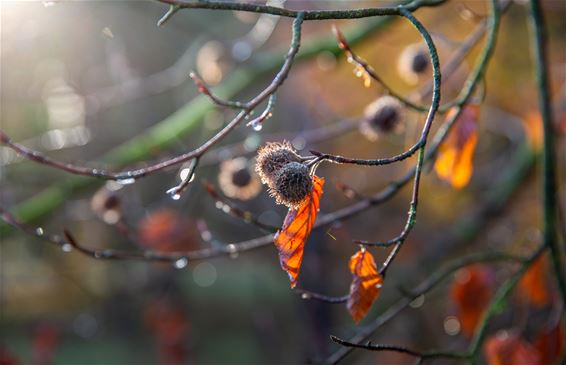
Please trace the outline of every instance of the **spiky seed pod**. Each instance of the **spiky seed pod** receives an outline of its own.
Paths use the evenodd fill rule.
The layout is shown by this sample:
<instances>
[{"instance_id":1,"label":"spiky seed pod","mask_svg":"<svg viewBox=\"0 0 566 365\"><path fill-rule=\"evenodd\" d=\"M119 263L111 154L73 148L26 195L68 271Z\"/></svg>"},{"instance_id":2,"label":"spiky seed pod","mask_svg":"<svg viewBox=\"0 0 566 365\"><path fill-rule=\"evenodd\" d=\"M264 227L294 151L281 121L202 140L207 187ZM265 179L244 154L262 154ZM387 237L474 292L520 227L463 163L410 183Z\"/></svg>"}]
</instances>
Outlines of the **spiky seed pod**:
<instances>
[{"instance_id":1,"label":"spiky seed pod","mask_svg":"<svg viewBox=\"0 0 566 365\"><path fill-rule=\"evenodd\" d=\"M277 174L274 186L270 189L270 193L276 200L277 204L282 204L290 208L297 208L311 192L313 188L313 181L307 166L298 162L290 162L281 168Z\"/></svg>"},{"instance_id":2,"label":"spiky seed pod","mask_svg":"<svg viewBox=\"0 0 566 365\"><path fill-rule=\"evenodd\" d=\"M398 65L398 71L401 77L409 84L415 84L419 81L419 77L425 73L430 68L430 60L428 52L424 45L420 43L416 43L408 46L404 49L399 58Z\"/></svg>"},{"instance_id":3,"label":"spiky seed pod","mask_svg":"<svg viewBox=\"0 0 566 365\"><path fill-rule=\"evenodd\" d=\"M382 96L375 101L368 105L364 111L364 117L360 126L360 130L362 134L372 141L377 140L380 134L385 134L395 132L402 128L403 114L403 106L396 98L389 96Z\"/></svg>"},{"instance_id":4,"label":"spiky seed pod","mask_svg":"<svg viewBox=\"0 0 566 365\"><path fill-rule=\"evenodd\" d=\"M248 200L253 198L258 195L261 190L261 184L257 175L251 168L248 160L244 156L230 160L221 163L218 178L220 188L227 197L243 200Z\"/></svg>"},{"instance_id":5,"label":"spiky seed pod","mask_svg":"<svg viewBox=\"0 0 566 365\"><path fill-rule=\"evenodd\" d=\"M277 174L283 166L291 162L299 162L301 161L300 157L292 146L287 140L282 142L273 142L267 143L258 150L255 169L261 179L261 182L271 188L274 187Z\"/></svg>"}]
</instances>

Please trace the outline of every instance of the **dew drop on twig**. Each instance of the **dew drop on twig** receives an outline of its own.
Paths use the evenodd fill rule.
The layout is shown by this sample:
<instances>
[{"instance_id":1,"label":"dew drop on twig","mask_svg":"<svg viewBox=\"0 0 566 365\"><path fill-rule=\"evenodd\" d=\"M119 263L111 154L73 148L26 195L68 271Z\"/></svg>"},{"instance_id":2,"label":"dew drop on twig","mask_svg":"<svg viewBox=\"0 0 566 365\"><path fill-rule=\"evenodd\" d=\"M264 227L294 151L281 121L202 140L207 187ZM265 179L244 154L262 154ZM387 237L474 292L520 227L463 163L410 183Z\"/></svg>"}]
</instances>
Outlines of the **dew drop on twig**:
<instances>
[{"instance_id":1,"label":"dew drop on twig","mask_svg":"<svg viewBox=\"0 0 566 365\"><path fill-rule=\"evenodd\" d=\"M45 233L44 232L43 228L39 227L35 230L36 235L41 236Z\"/></svg>"},{"instance_id":2,"label":"dew drop on twig","mask_svg":"<svg viewBox=\"0 0 566 365\"><path fill-rule=\"evenodd\" d=\"M238 249L237 249L236 245L232 244L228 244L227 246L227 250L229 253L230 258L236 259L239 255Z\"/></svg>"},{"instance_id":3,"label":"dew drop on twig","mask_svg":"<svg viewBox=\"0 0 566 365\"><path fill-rule=\"evenodd\" d=\"M135 182L135 178L120 178L122 179L118 179L117 182L122 185L127 185L134 184Z\"/></svg>"},{"instance_id":4,"label":"dew drop on twig","mask_svg":"<svg viewBox=\"0 0 566 365\"><path fill-rule=\"evenodd\" d=\"M185 268L188 264L188 262L187 258L181 258L177 260L176 260L173 265L176 269L181 269Z\"/></svg>"},{"instance_id":5,"label":"dew drop on twig","mask_svg":"<svg viewBox=\"0 0 566 365\"><path fill-rule=\"evenodd\" d=\"M63 252L67 253L72 251L73 247L70 243L66 243L62 245L61 248Z\"/></svg>"}]
</instances>

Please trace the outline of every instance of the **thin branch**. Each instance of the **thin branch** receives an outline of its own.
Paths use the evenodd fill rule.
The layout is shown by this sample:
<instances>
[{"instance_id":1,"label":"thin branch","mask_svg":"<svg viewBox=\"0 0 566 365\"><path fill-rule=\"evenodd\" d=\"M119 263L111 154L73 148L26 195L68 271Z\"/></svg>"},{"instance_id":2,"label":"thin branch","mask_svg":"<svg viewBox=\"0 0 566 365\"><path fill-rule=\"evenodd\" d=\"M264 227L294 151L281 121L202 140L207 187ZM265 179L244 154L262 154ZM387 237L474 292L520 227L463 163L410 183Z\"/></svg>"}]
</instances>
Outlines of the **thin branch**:
<instances>
[{"instance_id":1,"label":"thin branch","mask_svg":"<svg viewBox=\"0 0 566 365\"><path fill-rule=\"evenodd\" d=\"M221 140L243 121L251 112L255 108L274 93L283 83L289 72L294 59L300 47L301 31L301 27L303 20L303 14L299 12L294 22L292 28L293 32L291 44L281 68L267 87L251 100L243 105L243 109L237 116L215 135L204 143L199 147L191 151L152 165L139 169L116 172L110 172L99 169L93 169L77 165L61 162L50 158L37 151L32 150L12 141L5 133L0 132L0 144L4 145L12 149L19 154L29 159L48 166L78 175L88 176L112 180L132 182L138 179L152 174L167 168L204 155L209 149Z\"/></svg>"},{"instance_id":2,"label":"thin branch","mask_svg":"<svg viewBox=\"0 0 566 365\"><path fill-rule=\"evenodd\" d=\"M215 201L218 208L224 212L245 222L246 223L251 224L266 232L273 233L277 232L280 228L273 226L260 222L256 216L252 212L241 209L232 202L218 193L212 184L205 180L203 183L205 190Z\"/></svg>"},{"instance_id":3,"label":"thin branch","mask_svg":"<svg viewBox=\"0 0 566 365\"><path fill-rule=\"evenodd\" d=\"M189 76L193 81L197 87L198 91L202 94L207 96L215 104L224 107L238 109L245 109L246 105L241 102L224 100L212 92L202 79L194 72L190 72Z\"/></svg>"},{"instance_id":4,"label":"thin branch","mask_svg":"<svg viewBox=\"0 0 566 365\"><path fill-rule=\"evenodd\" d=\"M461 107L467 103L471 97L478 83L483 76L495 47L499 24L500 14L500 9L495 0L491 0L492 10L488 23L489 34L484 48L475 67L468 77L460 94L455 100L446 104L443 104L443 108L457 107ZM412 156L426 141L430 127L428 117L418 141L411 147L405 151L392 157L376 159L358 159L324 153L316 151L310 151L315 155L331 162L353 164L367 166L375 166L391 164L403 160ZM434 69L434 61L433 63L433 71Z\"/></svg>"},{"instance_id":5,"label":"thin branch","mask_svg":"<svg viewBox=\"0 0 566 365\"><path fill-rule=\"evenodd\" d=\"M566 313L566 283L565 274L561 257L562 253L557 238L557 205L558 201L556 179L555 137L553 130L553 117L550 102L550 91L548 80L547 38L544 17L539 0L531 0L529 16L533 49L533 54L535 62L535 71L539 100L539 106L542 118L544 140L542 161L543 213L544 217L543 228L544 244L550 248L555 276L562 299L564 313Z\"/></svg>"},{"instance_id":6,"label":"thin branch","mask_svg":"<svg viewBox=\"0 0 566 365\"><path fill-rule=\"evenodd\" d=\"M356 19L368 17L392 15L400 15L398 7L365 8L346 10L291 10L273 6L250 3L246 3L223 1L201 1L171 0L159 0L160 2L171 5L176 5L183 9L200 9L241 11L275 15L285 17L296 18L299 13L304 13L304 20L319 20L342 19ZM421 7L430 6L436 6L445 2L445 0L414 0L403 6L409 11L415 11Z\"/></svg>"},{"instance_id":7,"label":"thin branch","mask_svg":"<svg viewBox=\"0 0 566 365\"><path fill-rule=\"evenodd\" d=\"M341 345L346 347L363 349L373 351L391 351L405 354L422 360L427 359L443 358L452 359L468 359L470 354L455 352L429 351L425 352L421 352L398 346L386 344L373 344L370 342L364 345L362 344L352 343L332 335L330 335L331 340Z\"/></svg>"},{"instance_id":8,"label":"thin branch","mask_svg":"<svg viewBox=\"0 0 566 365\"><path fill-rule=\"evenodd\" d=\"M519 257L503 253L495 253L483 252L456 259L435 272L411 290L407 291L405 295L389 307L369 325L361 328L355 336L348 340L349 343L360 344L366 343L376 330L388 322L404 309L408 307L411 302L418 297L429 292L438 286L442 282L450 278L452 274L461 269L470 265L488 262L527 262L524 258ZM324 360L323 363L328 364L336 364L349 354L354 349L351 347L342 347Z\"/></svg>"}]
</instances>

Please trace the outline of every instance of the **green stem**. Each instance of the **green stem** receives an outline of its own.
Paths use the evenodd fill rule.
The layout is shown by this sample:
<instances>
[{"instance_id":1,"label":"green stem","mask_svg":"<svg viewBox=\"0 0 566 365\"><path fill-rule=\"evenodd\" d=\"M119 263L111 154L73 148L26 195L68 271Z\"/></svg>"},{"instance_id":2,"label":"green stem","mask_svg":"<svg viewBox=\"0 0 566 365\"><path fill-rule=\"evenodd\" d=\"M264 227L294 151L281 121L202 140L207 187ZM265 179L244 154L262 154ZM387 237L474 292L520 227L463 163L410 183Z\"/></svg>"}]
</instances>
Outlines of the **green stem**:
<instances>
[{"instance_id":1,"label":"green stem","mask_svg":"<svg viewBox=\"0 0 566 365\"><path fill-rule=\"evenodd\" d=\"M543 210L544 214L543 227L544 244L550 248L553 267L563 303L563 311L565 311L566 297L566 284L561 259L561 252L557 237L557 190L556 179L555 146L553 130L553 117L550 102L550 93L548 81L548 67L546 45L547 47L547 39L543 14L538 0L530 0L530 21L535 71L541 116L543 125L544 141L542 158L543 162L543 183Z\"/></svg>"}]
</instances>

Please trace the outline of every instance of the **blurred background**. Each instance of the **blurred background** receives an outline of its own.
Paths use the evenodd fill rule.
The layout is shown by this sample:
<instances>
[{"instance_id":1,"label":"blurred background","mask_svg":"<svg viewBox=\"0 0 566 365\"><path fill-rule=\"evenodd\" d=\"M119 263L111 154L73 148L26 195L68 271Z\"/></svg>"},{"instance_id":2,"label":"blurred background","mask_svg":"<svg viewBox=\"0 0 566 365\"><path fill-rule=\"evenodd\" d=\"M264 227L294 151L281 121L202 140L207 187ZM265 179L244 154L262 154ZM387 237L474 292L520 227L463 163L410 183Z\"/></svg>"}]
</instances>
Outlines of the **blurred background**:
<instances>
[{"instance_id":1,"label":"blurred background","mask_svg":"<svg viewBox=\"0 0 566 365\"><path fill-rule=\"evenodd\" d=\"M271 81L290 39L292 21L271 16L225 11L181 10L160 28L156 24L168 7L150 1L108 2L2 1L1 6L1 129L15 140L58 159L98 168L136 167L196 148L233 117L233 111L207 105L201 119L152 151L138 162L119 163L104 155L150 129L188 104L199 93L188 75L194 69L212 89L254 80L233 99L247 101ZM328 339L329 333L349 338L357 329L344 306L303 300L291 291L273 246L222 258L173 265L161 263L95 260L2 227L0 349L6 364L234 364L301 363L321 360L339 347ZM297 61L278 94L272 116L259 132L241 125L205 157L189 190L177 201L164 192L176 184L186 166L176 167L128 185L78 178L23 159L6 148L1 148L1 205L9 210L48 187L61 187L44 202L58 201L56 209L37 207L35 224L45 231L59 234L68 227L82 243L91 247L165 251L191 250L234 243L265 235L263 231L223 212L201 186L206 179L243 209L251 211L265 224L280 226L287 212L254 183L255 175L245 178L246 191L230 185L232 171L253 165L254 152L263 142L287 139L305 156L310 149L360 158L375 158L397 154L417 140L425 116L406 110L400 130L373 140L357 128L365 107L385 92L378 84L365 88L344 57L324 49L327 43L320 41L320 51ZM410 289L451 258L486 250L502 250L525 255L540 241L540 189L533 157L537 152L537 100L528 41L527 11L522 1L515 1L503 17L496 50L485 79L485 100L480 109L478 145L474 156L474 172L469 186L457 190L437 177L430 164L423 174L418 222L389 274L381 295L363 324L368 323L399 297L399 285ZM357 248L352 239L386 240L399 234L405 222L411 190L407 185L394 199L353 217L313 231L306 247L299 287L330 295L345 295L352 279L346 263ZM421 298L375 334L374 340L420 349L439 348L464 349L470 341L457 314L458 300L453 294L455 283L450 279L433 292ZM396 19L387 26L369 33L354 47L398 93L414 96L430 78L430 69L415 78L402 71L402 53L409 46L421 42L418 33L403 19ZM327 179L320 214L329 213L376 193L414 166L414 158L398 164L374 168L346 165L322 164L317 173ZM563 1L544 1L550 38L550 68L558 145L561 203L566 207L566 98L566 6ZM415 13L433 35L443 64L489 12L486 1L451 1L440 7L421 9ZM533 310L520 292L491 328L519 332L531 340L556 311L555 289L544 264L538 279L545 283L548 298ZM374 19L305 22L303 44L331 37L332 23L344 30L367 27ZM442 101L447 102L457 95L482 46L481 40L455 73L444 81ZM333 9L389 5L384 1L287 1L285 7L296 9ZM396 354L355 351L344 363L405 364L412 359ZM489 291L508 276L514 265L490 265L479 290ZM379 263L388 251L373 251ZM192 112L185 110L177 126ZM221 164L241 155L246 159Z\"/></svg>"}]
</instances>

